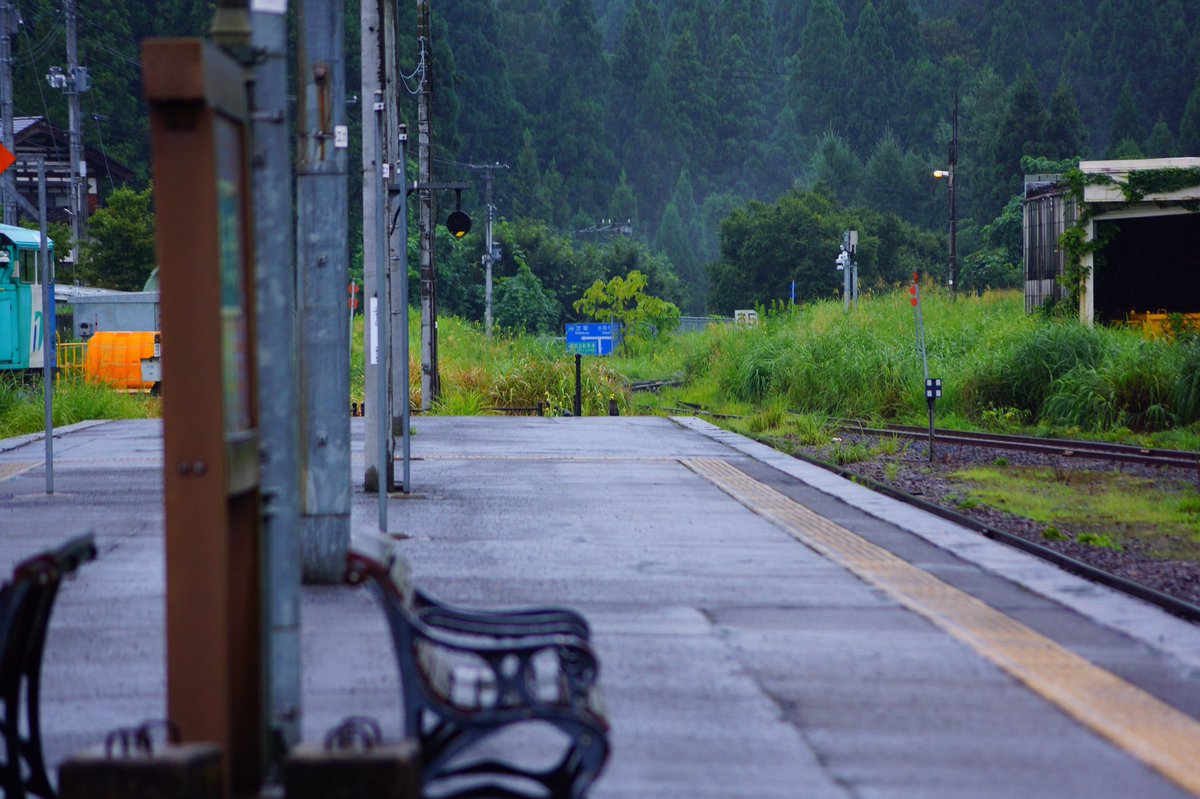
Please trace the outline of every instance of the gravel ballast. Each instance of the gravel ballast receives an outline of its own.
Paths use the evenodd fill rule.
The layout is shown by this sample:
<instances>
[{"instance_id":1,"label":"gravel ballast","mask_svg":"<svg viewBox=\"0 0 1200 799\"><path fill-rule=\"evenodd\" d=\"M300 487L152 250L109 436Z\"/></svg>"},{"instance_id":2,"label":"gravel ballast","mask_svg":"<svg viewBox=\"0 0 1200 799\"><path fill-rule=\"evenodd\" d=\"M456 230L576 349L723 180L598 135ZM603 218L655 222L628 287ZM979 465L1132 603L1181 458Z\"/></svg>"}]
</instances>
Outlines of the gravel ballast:
<instances>
[{"instance_id":1,"label":"gravel ballast","mask_svg":"<svg viewBox=\"0 0 1200 799\"><path fill-rule=\"evenodd\" d=\"M1057 525L1059 535L1047 534L1047 524L979 503L961 501L968 488L950 476L971 467L993 465L1002 457L1009 467L1051 468L1058 472L1117 472L1151 481L1165 489L1178 490L1182 486L1197 486L1197 471L960 445L937 444L932 465L929 460L927 441L911 441L894 455L878 454L866 460L838 465L842 471L858 475L948 509L1009 534L1017 536L1087 564L1193 604L1200 605L1200 562L1151 557L1147 543L1133 537L1121 539L1121 550L1075 541L1076 534L1083 532ZM811 447L789 445L794 452L828 463L835 462L835 446L861 445L873 452L880 442L875 436L844 432L829 446Z\"/></svg>"}]
</instances>

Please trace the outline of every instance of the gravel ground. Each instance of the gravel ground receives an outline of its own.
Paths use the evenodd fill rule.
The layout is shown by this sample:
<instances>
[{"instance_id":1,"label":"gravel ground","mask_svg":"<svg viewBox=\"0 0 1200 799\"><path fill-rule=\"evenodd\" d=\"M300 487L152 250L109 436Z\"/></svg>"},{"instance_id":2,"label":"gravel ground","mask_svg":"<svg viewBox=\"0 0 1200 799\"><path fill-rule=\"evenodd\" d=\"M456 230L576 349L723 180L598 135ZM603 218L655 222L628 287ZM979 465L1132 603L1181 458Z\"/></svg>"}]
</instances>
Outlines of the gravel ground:
<instances>
[{"instance_id":1,"label":"gravel ground","mask_svg":"<svg viewBox=\"0 0 1200 799\"><path fill-rule=\"evenodd\" d=\"M1122 551L1073 541L1076 531L1060 527L1067 540L1051 540L1044 537L1047 525L988 506L961 507L958 503L965 493L964 486L949 479L952 473L974 466L994 464L1001 456L1012 466L1045 467L1074 472L1115 471L1151 480L1167 488L1197 487L1198 474L1192 470L1155 467L958 445L937 445L933 465L929 464L927 442L912 440L904 450L894 455L878 455L869 460L843 465L843 469L948 508L1008 533L1018 536L1109 572L1200 606L1200 562L1160 559L1149 556L1147 544L1135 539L1121 541ZM818 448L792 445L794 450L827 462L833 462L833 445ZM860 444L872 449L878 442L874 437L855 434L841 434L841 445Z\"/></svg>"}]
</instances>

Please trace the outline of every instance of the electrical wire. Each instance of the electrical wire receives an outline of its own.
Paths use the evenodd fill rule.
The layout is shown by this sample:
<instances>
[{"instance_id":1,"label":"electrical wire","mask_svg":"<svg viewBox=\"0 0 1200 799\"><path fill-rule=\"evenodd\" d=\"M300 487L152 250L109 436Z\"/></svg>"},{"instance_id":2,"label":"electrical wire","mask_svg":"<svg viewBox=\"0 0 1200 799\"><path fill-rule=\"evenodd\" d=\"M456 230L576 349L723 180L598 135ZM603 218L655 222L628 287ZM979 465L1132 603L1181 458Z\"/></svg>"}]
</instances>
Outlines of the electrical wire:
<instances>
[{"instance_id":1,"label":"electrical wire","mask_svg":"<svg viewBox=\"0 0 1200 799\"><path fill-rule=\"evenodd\" d=\"M43 90L41 80L34 81L38 88L39 97L43 108L43 119L47 125L51 125L48 104ZM61 158L63 154L59 147L58 140L51 136L51 151L56 158ZM27 48L32 50L32 44L29 37L28 30L25 26L21 26L23 36L26 41ZM40 71L36 58L31 53L31 62L33 63L35 73Z\"/></svg>"},{"instance_id":2,"label":"electrical wire","mask_svg":"<svg viewBox=\"0 0 1200 799\"><path fill-rule=\"evenodd\" d=\"M95 125L99 139L101 154L104 161L105 170L110 184L110 191L115 191L115 183L112 176L109 161L104 143L103 132L100 122L97 118L99 116L94 95L91 95L91 101L93 108L93 121Z\"/></svg>"}]
</instances>

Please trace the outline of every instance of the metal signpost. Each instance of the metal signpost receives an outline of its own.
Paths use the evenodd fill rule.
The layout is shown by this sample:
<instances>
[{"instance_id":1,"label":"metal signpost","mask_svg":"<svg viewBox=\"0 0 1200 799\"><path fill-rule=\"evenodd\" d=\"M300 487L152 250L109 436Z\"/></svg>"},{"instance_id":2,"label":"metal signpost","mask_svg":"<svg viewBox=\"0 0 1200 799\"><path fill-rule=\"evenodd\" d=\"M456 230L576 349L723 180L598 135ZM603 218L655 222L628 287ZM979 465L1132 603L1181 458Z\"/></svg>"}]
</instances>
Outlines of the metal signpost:
<instances>
[{"instance_id":1,"label":"metal signpost","mask_svg":"<svg viewBox=\"0 0 1200 799\"><path fill-rule=\"evenodd\" d=\"M157 255L160 271L163 345L164 427L164 480L166 536L167 710L186 742L214 742L224 750L227 772L225 793L256 793L264 780L267 736L264 706L261 532L254 265L249 169L249 120L244 69L219 49L195 38L143 42L144 87L150 111L157 212Z\"/></svg>"},{"instance_id":2,"label":"metal signpost","mask_svg":"<svg viewBox=\"0 0 1200 799\"><path fill-rule=\"evenodd\" d=\"M612 354L615 346L620 344L621 330L619 324L603 323L566 324L566 345L568 353L577 353L583 355L602 356Z\"/></svg>"},{"instance_id":3,"label":"metal signpost","mask_svg":"<svg viewBox=\"0 0 1200 799\"><path fill-rule=\"evenodd\" d=\"M929 460L932 464L934 457L934 421L936 400L942 396L942 382L940 378L930 378L928 364L923 325L923 319L920 302L919 277L918 273L913 272L913 281L909 290L911 303L914 308L916 332L916 340L918 353L922 361L929 422Z\"/></svg>"},{"instance_id":4,"label":"metal signpost","mask_svg":"<svg viewBox=\"0 0 1200 799\"><path fill-rule=\"evenodd\" d=\"M856 261L856 254L858 239L858 230L846 230L843 234L843 240L839 254L835 262L838 271L842 271L844 278L844 310L848 312L853 301L854 308L858 308L858 265Z\"/></svg>"}]
</instances>

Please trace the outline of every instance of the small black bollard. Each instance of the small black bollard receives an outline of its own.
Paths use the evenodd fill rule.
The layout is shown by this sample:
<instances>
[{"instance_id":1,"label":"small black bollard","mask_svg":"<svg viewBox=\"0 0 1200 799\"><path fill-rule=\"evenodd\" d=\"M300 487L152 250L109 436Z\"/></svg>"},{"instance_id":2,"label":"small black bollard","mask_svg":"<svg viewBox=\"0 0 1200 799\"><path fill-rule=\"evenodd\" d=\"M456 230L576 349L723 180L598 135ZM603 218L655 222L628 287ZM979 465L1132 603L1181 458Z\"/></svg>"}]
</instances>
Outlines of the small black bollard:
<instances>
[{"instance_id":1,"label":"small black bollard","mask_svg":"<svg viewBox=\"0 0 1200 799\"><path fill-rule=\"evenodd\" d=\"M617 399L613 398L609 400L609 416L619 416L619 404Z\"/></svg>"},{"instance_id":2,"label":"small black bollard","mask_svg":"<svg viewBox=\"0 0 1200 799\"><path fill-rule=\"evenodd\" d=\"M582 394L581 371L581 365L582 357L580 353L575 353L575 385L574 408L574 414L577 418L582 415Z\"/></svg>"}]
</instances>

